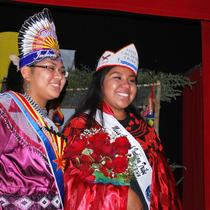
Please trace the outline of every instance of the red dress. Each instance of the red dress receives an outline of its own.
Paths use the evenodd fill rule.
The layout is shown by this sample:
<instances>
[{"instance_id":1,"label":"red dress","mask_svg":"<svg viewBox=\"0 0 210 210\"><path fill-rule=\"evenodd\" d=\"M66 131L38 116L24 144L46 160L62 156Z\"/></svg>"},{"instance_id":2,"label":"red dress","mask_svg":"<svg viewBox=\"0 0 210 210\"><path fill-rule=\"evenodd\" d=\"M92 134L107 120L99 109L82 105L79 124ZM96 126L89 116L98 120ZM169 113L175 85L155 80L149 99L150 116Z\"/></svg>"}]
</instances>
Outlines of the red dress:
<instances>
[{"instance_id":1,"label":"red dress","mask_svg":"<svg viewBox=\"0 0 210 210\"><path fill-rule=\"evenodd\" d=\"M145 121L139 117L135 117L134 114L130 113L125 121L121 123L136 139L141 145L145 152L153 170L151 192L150 210L180 210L182 209L180 200L176 191L175 180L164 155L162 146L158 137L152 127L149 127ZM72 210L126 210L127 208L128 186L118 186L110 184L93 184L85 181L86 174L75 167L68 158L68 145L65 154L65 158L67 158L67 163L64 175L65 193L65 209ZM80 114L69 122L65 129L64 134L68 139L69 145L74 139L77 136L85 129L85 123L87 119L87 115L83 114ZM101 127L96 121L92 127L99 128Z\"/></svg>"}]
</instances>

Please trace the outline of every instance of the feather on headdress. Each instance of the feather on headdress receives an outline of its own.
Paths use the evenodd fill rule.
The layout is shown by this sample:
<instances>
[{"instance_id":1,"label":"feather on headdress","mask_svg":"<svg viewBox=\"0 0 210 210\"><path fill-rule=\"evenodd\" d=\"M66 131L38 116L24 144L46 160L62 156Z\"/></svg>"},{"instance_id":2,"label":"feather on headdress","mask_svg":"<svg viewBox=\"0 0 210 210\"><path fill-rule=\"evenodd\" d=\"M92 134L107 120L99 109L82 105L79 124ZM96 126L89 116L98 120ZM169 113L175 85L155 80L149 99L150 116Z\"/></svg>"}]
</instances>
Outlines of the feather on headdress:
<instances>
[{"instance_id":1,"label":"feather on headdress","mask_svg":"<svg viewBox=\"0 0 210 210\"><path fill-rule=\"evenodd\" d=\"M59 57L60 55L59 45L58 42L55 27L50 11L46 8L41 12L36 14L28 18L23 24L19 32L18 38L19 56L20 60L19 62L19 66L20 68L27 65L31 65L35 62L37 62L47 57L54 58Z\"/></svg>"}]
</instances>

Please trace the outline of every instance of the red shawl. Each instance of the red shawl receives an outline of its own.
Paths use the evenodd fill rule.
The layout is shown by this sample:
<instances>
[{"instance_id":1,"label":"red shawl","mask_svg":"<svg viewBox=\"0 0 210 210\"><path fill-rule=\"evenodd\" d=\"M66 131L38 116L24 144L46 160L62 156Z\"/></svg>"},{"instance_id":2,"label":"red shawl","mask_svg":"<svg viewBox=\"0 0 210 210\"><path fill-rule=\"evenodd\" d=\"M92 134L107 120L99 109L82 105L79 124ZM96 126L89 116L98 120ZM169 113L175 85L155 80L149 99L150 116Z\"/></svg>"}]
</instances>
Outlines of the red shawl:
<instances>
[{"instance_id":1,"label":"red shawl","mask_svg":"<svg viewBox=\"0 0 210 210\"><path fill-rule=\"evenodd\" d=\"M131 112L129 115L129 121L125 127L136 139L141 145L145 152L153 170L151 193L151 199L150 210L181 210L182 208L181 203L176 190L175 180L167 162L160 140L152 127L149 127L145 121L139 117L135 117ZM86 175L72 165L71 161L67 160L66 170L64 175L65 191L65 208L69 210L99 210L126 210L127 205L128 186L117 186L109 184L92 184L85 182L83 178ZM85 123L87 119L87 115L83 114L80 114L69 122L65 129L64 134L68 139L69 145L73 141L75 136L79 135L85 128ZM64 157L68 159L68 145ZM97 128L101 126L95 122L93 126Z\"/></svg>"}]
</instances>

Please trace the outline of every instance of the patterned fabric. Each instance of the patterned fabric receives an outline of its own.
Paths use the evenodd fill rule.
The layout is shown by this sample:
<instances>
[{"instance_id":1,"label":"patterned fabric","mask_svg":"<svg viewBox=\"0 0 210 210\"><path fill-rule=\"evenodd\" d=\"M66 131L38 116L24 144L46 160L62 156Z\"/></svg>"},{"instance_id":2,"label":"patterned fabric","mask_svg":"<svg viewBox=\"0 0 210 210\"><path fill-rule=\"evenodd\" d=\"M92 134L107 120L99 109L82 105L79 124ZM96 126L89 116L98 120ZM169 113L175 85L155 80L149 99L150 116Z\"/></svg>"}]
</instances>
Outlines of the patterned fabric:
<instances>
[{"instance_id":1,"label":"patterned fabric","mask_svg":"<svg viewBox=\"0 0 210 210\"><path fill-rule=\"evenodd\" d=\"M19 196L1 195L0 198L0 203L3 208L3 209L8 210L15 210L13 209L20 210L26 210L30 209L31 210L44 209L49 210L58 209L60 206L60 201L58 196L46 195L42 194L44 195L38 194L40 195L25 196L17 197Z\"/></svg>"},{"instance_id":2,"label":"patterned fabric","mask_svg":"<svg viewBox=\"0 0 210 210\"><path fill-rule=\"evenodd\" d=\"M153 128L148 126L148 124L140 117L135 117L133 113L129 113L127 118L123 121L120 122L136 139L141 145L144 150L151 165L153 170L152 183L152 187L150 210L181 210L182 208L178 195L176 191L175 180L166 160L160 140L156 134ZM125 190L125 186L121 188L112 185L111 191L110 189L110 185L101 185L85 183L84 182L81 177L85 175L81 172L74 168L70 161L67 161L66 171L65 172L64 177L66 185L65 189L66 191L66 203L65 205L66 209L82 209L80 201L84 199L83 195L84 196L90 196L91 198L90 202L83 203L83 207L87 207L84 209L95 209L93 210L99 209L96 204L96 200L101 204L100 209L118 209L113 207L115 202L115 199L101 200L100 192L99 188L103 188L103 199L108 197L114 194L116 199L116 189L118 190L119 196L121 196L119 200L125 202L121 202L121 206L118 210L126 209L127 205L127 191ZM67 137L70 144L75 138L75 136L79 135L85 128L85 123L87 119L87 115L81 114L71 120L68 125L65 129L64 133ZM92 127L99 128L99 126L96 121ZM119 193L122 189L123 195ZM65 157L68 158L68 154L65 154ZM114 208L109 208L106 206L111 206ZM72 199L71 195L75 195L72 197L75 199ZM73 206L75 208L70 208Z\"/></svg>"},{"instance_id":3,"label":"patterned fabric","mask_svg":"<svg viewBox=\"0 0 210 210\"><path fill-rule=\"evenodd\" d=\"M134 114L130 113L127 118L123 121L120 122L137 140L141 145L145 152L148 158L153 169L152 186L151 200L150 209L153 210L181 210L182 208L180 200L178 194L176 190L175 181L172 173L167 162L159 137L156 134L154 128L148 126L146 122L140 117L137 118ZM141 194L141 191L136 193Z\"/></svg>"},{"instance_id":4,"label":"patterned fabric","mask_svg":"<svg viewBox=\"0 0 210 210\"><path fill-rule=\"evenodd\" d=\"M163 147L162 146L159 138L156 134L154 130L154 128L148 126L146 122L139 116L137 119L134 114L130 113L129 113L126 119L120 122L126 129L128 131L136 138L143 148L147 155L147 156L151 154L150 153L149 150L153 149L153 150L161 152L163 151Z\"/></svg>"},{"instance_id":5,"label":"patterned fabric","mask_svg":"<svg viewBox=\"0 0 210 210\"><path fill-rule=\"evenodd\" d=\"M44 148L40 140L35 133L14 101L8 96L0 96L0 171L0 205L5 209L10 209L14 210L19 209L30 209L34 210L45 209L61 209L54 178L51 172Z\"/></svg>"}]
</instances>

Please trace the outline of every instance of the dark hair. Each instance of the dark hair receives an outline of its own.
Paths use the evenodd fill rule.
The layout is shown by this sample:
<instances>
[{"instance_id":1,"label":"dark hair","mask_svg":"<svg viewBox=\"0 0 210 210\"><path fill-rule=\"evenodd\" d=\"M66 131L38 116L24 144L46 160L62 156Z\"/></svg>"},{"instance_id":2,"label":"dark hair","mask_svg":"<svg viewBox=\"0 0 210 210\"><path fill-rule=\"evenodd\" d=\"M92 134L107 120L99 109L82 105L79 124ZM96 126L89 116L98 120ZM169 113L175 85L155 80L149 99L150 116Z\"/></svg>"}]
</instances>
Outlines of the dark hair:
<instances>
[{"instance_id":1,"label":"dark hair","mask_svg":"<svg viewBox=\"0 0 210 210\"><path fill-rule=\"evenodd\" d=\"M21 93L23 93L23 78L20 72L21 71L17 71L17 67L11 62L10 62L8 70L8 72L6 80L6 90L11 90Z\"/></svg>"},{"instance_id":2,"label":"dark hair","mask_svg":"<svg viewBox=\"0 0 210 210\"><path fill-rule=\"evenodd\" d=\"M103 99L103 91L102 91L104 79L106 75L113 67L114 66L107 66L109 67L104 67L104 68L94 73L93 76L92 81L89 87L86 95L82 100L79 106L76 110L75 114L70 118L70 120L79 114L85 112L85 111L89 111L89 112L86 124L87 127L90 128L93 122L95 117L96 111L98 108L102 110L104 108L101 106ZM132 104L130 104L125 110L128 112L133 112L131 113L137 114L138 112L134 105ZM103 114L101 117L103 121Z\"/></svg>"},{"instance_id":3,"label":"dark hair","mask_svg":"<svg viewBox=\"0 0 210 210\"><path fill-rule=\"evenodd\" d=\"M88 89L87 93L83 99L82 100L78 108L77 108L75 113L71 118L75 117L77 114L82 113L88 110L89 111L88 118L86 126L89 127L91 127L92 123L93 123L97 108L101 108L101 103L103 100L103 92L102 90L104 79L106 75L112 68L113 67L106 67L98 71L93 74L92 80Z\"/></svg>"}]
</instances>

